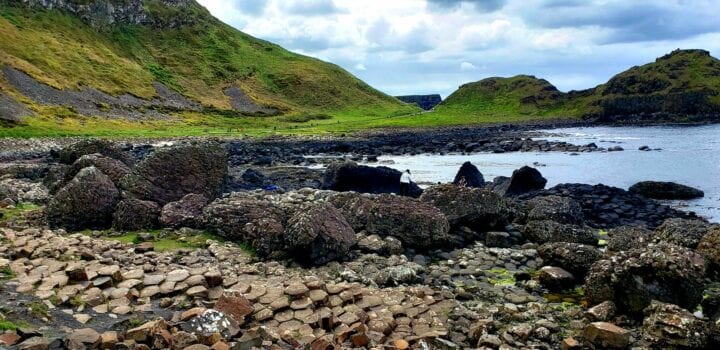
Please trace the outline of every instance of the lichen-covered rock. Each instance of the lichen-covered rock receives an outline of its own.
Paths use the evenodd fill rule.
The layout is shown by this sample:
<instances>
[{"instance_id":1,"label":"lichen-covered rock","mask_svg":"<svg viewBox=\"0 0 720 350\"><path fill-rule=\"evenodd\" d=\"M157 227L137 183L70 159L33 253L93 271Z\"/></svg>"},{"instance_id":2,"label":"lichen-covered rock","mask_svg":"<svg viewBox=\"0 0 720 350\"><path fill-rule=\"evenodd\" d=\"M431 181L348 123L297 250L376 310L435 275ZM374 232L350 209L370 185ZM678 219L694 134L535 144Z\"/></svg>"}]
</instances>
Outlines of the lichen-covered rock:
<instances>
[{"instance_id":1,"label":"lichen-covered rock","mask_svg":"<svg viewBox=\"0 0 720 350\"><path fill-rule=\"evenodd\" d=\"M386 194L371 196L355 194L355 198L343 197L343 200L331 200L351 225L357 231L365 230L368 234L376 234L384 237L392 236L400 240L404 246L423 249L437 248L447 243L450 238L448 234L450 227L447 219L443 213L435 207L417 199Z\"/></svg>"},{"instance_id":2,"label":"lichen-covered rock","mask_svg":"<svg viewBox=\"0 0 720 350\"><path fill-rule=\"evenodd\" d=\"M7 179L0 180L0 199L10 198L16 203L25 202L40 204L45 204L49 198L49 194L47 188L40 183L34 182L24 179L9 178Z\"/></svg>"},{"instance_id":3,"label":"lichen-covered rock","mask_svg":"<svg viewBox=\"0 0 720 350\"><path fill-rule=\"evenodd\" d=\"M269 201L263 201L242 193L235 193L229 197L216 200L208 205L203 211L202 220L204 227L215 232L221 236L229 240L248 243L260 258L279 258L285 255L283 242L284 228L286 220L285 212Z\"/></svg>"},{"instance_id":4,"label":"lichen-covered rock","mask_svg":"<svg viewBox=\"0 0 720 350\"><path fill-rule=\"evenodd\" d=\"M343 216L337 209L327 203L320 203L297 211L288 221L287 227L284 238L286 248L295 260L316 265L322 265L331 261L340 260L346 257L351 247L358 243L355 233Z\"/></svg>"},{"instance_id":5,"label":"lichen-covered rock","mask_svg":"<svg viewBox=\"0 0 720 350\"><path fill-rule=\"evenodd\" d=\"M593 263L601 259L603 256L599 249L593 246L586 245L575 243L559 242L547 243L539 247L538 252L545 264L560 267L570 272L578 278L583 279Z\"/></svg>"},{"instance_id":6,"label":"lichen-covered rock","mask_svg":"<svg viewBox=\"0 0 720 350\"><path fill-rule=\"evenodd\" d=\"M619 312L637 315L655 299L661 301L675 304L685 308L693 308L701 302L706 268L704 258L688 248L666 243L651 244L645 248L619 252L609 260L600 260L594 263L588 273L585 283L585 293L590 304L597 304L607 300L613 301L617 305Z\"/></svg>"},{"instance_id":7,"label":"lichen-covered rock","mask_svg":"<svg viewBox=\"0 0 720 350\"><path fill-rule=\"evenodd\" d=\"M158 225L158 220L160 209L157 203L149 201L144 201L136 199L126 199L119 202L115 211L113 223L113 228L122 231L131 231L156 228Z\"/></svg>"},{"instance_id":8,"label":"lichen-covered rock","mask_svg":"<svg viewBox=\"0 0 720 350\"><path fill-rule=\"evenodd\" d=\"M447 218L452 227L466 226L476 231L482 232L492 230L503 229L511 220L514 214L514 209L511 203L494 192L484 189L471 188L446 184L431 187L425 190L420 200L438 208Z\"/></svg>"},{"instance_id":9,"label":"lichen-covered rock","mask_svg":"<svg viewBox=\"0 0 720 350\"><path fill-rule=\"evenodd\" d=\"M714 226L701 220L676 218L666 219L654 232L652 236L654 242L666 242L675 244L694 249L696 248L702 238L707 234L709 229Z\"/></svg>"},{"instance_id":10,"label":"lichen-covered rock","mask_svg":"<svg viewBox=\"0 0 720 350\"><path fill-rule=\"evenodd\" d=\"M204 196L200 194L189 194L177 201L168 203L164 206L162 208L160 216L160 222L163 226L170 227L194 227L198 226L198 220L202 217L203 209L208 203L208 199Z\"/></svg>"},{"instance_id":11,"label":"lichen-covered rock","mask_svg":"<svg viewBox=\"0 0 720 350\"><path fill-rule=\"evenodd\" d=\"M585 226L562 224L555 221L545 220L539 221L531 221L526 224L522 232L528 240L536 243L561 242L578 243L592 245L597 244L597 239L595 235L595 230Z\"/></svg>"},{"instance_id":12,"label":"lichen-covered rock","mask_svg":"<svg viewBox=\"0 0 720 350\"><path fill-rule=\"evenodd\" d=\"M191 193L201 194L210 199L216 198L221 192L227 175L227 152L220 144L209 142L204 143L184 145L156 151L141 162L122 180L122 187L129 193L139 199L154 201L162 205L178 200Z\"/></svg>"},{"instance_id":13,"label":"lichen-covered rock","mask_svg":"<svg viewBox=\"0 0 720 350\"><path fill-rule=\"evenodd\" d=\"M453 183L455 185L461 185L467 187L482 188L485 184L484 178L483 176L476 166L469 162L463 163L455 177Z\"/></svg>"},{"instance_id":14,"label":"lichen-covered rock","mask_svg":"<svg viewBox=\"0 0 720 350\"><path fill-rule=\"evenodd\" d=\"M642 327L642 338L651 348L678 349L702 349L706 348L709 331L704 322L696 317L688 311L676 305L664 303L656 301L652 301L649 307L644 310L645 316Z\"/></svg>"},{"instance_id":15,"label":"lichen-covered rock","mask_svg":"<svg viewBox=\"0 0 720 350\"><path fill-rule=\"evenodd\" d=\"M708 233L701 239L697 247L697 252L707 259L708 262L714 271L716 272L720 271L720 227L717 227L710 229Z\"/></svg>"},{"instance_id":16,"label":"lichen-covered rock","mask_svg":"<svg viewBox=\"0 0 720 350\"><path fill-rule=\"evenodd\" d=\"M48 224L52 227L61 227L71 230L80 230L90 228L106 228L110 227L114 210L119 200L119 192L110 178L94 167L89 167L82 170L68 183L61 189L56 194L49 202L46 209L48 220Z\"/></svg>"},{"instance_id":17,"label":"lichen-covered rock","mask_svg":"<svg viewBox=\"0 0 720 350\"><path fill-rule=\"evenodd\" d=\"M96 154L122 161L127 165L132 165L132 158L117 145L109 141L101 139L85 139L68 146L62 149L59 153L59 160L60 162L68 165L73 164L76 160L85 155Z\"/></svg>"},{"instance_id":18,"label":"lichen-covered rock","mask_svg":"<svg viewBox=\"0 0 720 350\"><path fill-rule=\"evenodd\" d=\"M566 224L583 224L584 218L582 207L576 201L568 197L564 197L552 195L551 196L535 197L527 202L527 207L528 211L527 216L527 220L550 220Z\"/></svg>"},{"instance_id":19,"label":"lichen-covered rock","mask_svg":"<svg viewBox=\"0 0 720 350\"><path fill-rule=\"evenodd\" d=\"M608 250L616 252L621 251L645 247L649 243L651 242L651 237L652 231L642 227L634 226L622 226L608 230L607 246Z\"/></svg>"},{"instance_id":20,"label":"lichen-covered rock","mask_svg":"<svg viewBox=\"0 0 720 350\"><path fill-rule=\"evenodd\" d=\"M82 169L88 167L93 166L109 177L117 185L119 185L121 179L129 173L130 169L126 164L119 160L101 155L101 154L96 153L81 156L65 171L64 182L68 182Z\"/></svg>"}]
</instances>

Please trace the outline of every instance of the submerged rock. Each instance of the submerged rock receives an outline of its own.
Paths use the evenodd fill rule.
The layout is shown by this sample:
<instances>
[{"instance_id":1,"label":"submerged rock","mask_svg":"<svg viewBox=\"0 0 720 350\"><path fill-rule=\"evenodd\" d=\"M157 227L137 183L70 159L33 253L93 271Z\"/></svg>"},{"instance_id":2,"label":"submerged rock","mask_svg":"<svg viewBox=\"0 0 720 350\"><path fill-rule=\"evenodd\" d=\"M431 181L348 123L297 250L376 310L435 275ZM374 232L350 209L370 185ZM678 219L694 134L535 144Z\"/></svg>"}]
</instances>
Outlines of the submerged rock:
<instances>
[{"instance_id":1,"label":"submerged rock","mask_svg":"<svg viewBox=\"0 0 720 350\"><path fill-rule=\"evenodd\" d=\"M106 228L110 227L114 210L119 200L120 194L110 178L94 167L89 167L83 169L50 200L46 210L48 218L48 222L51 227L61 227L71 230L80 230L90 228Z\"/></svg>"},{"instance_id":2,"label":"submerged rock","mask_svg":"<svg viewBox=\"0 0 720 350\"><path fill-rule=\"evenodd\" d=\"M593 264L586 279L585 286L586 297L591 304L597 304L608 300L612 301L617 305L619 312L634 315L640 314L644 308L648 306L653 299L678 305L687 308L693 308L701 301L706 267L703 257L688 248L666 243L652 244L645 248L619 252L610 260L600 260Z\"/></svg>"},{"instance_id":3,"label":"submerged rock","mask_svg":"<svg viewBox=\"0 0 720 350\"><path fill-rule=\"evenodd\" d=\"M147 157L134 168L122 181L122 187L133 196L139 199L155 201L161 205L178 200L191 193L201 194L210 199L216 198L222 190L227 174L227 154L225 150L220 144L207 142L199 144L185 145L159 150Z\"/></svg>"},{"instance_id":4,"label":"submerged rock","mask_svg":"<svg viewBox=\"0 0 720 350\"><path fill-rule=\"evenodd\" d=\"M695 188L671 182L643 181L645 182L638 182L629 188L629 192L639 194L649 198L657 199L674 200L691 199L704 197L704 192Z\"/></svg>"}]
</instances>

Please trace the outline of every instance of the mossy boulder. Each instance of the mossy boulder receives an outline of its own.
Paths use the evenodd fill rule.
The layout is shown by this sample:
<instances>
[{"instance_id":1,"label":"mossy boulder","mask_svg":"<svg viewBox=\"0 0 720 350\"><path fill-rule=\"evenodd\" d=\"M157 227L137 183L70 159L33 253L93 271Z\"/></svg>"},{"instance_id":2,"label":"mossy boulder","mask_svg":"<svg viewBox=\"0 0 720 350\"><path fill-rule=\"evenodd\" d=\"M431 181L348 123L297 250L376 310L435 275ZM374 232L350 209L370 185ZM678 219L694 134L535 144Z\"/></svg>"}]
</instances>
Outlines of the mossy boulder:
<instances>
[{"instance_id":1,"label":"mossy boulder","mask_svg":"<svg viewBox=\"0 0 720 350\"><path fill-rule=\"evenodd\" d=\"M315 265L322 265L334 260L341 260L346 257L350 250L357 242L356 234L341 213L328 203L319 203L298 211L289 219L284 238L286 248L291 256L298 261Z\"/></svg>"},{"instance_id":2,"label":"mossy boulder","mask_svg":"<svg viewBox=\"0 0 720 350\"><path fill-rule=\"evenodd\" d=\"M159 224L158 218L160 212L160 208L156 202L146 201L135 199L125 199L118 203L114 215L113 228L122 231L131 231L157 228Z\"/></svg>"},{"instance_id":3,"label":"mossy boulder","mask_svg":"<svg viewBox=\"0 0 720 350\"><path fill-rule=\"evenodd\" d=\"M81 169L76 176L55 194L49 202L46 208L48 223L51 227L60 227L70 230L95 229L102 229L110 227L115 208L120 198L120 193L110 178L95 167Z\"/></svg>"},{"instance_id":4,"label":"mossy boulder","mask_svg":"<svg viewBox=\"0 0 720 350\"><path fill-rule=\"evenodd\" d=\"M221 193L228 172L227 163L227 152L219 143L209 142L184 145L159 150L151 154L136 166L122 181L122 188L135 198L157 202L162 205L179 200L189 193L203 194L207 199L214 199Z\"/></svg>"}]
</instances>

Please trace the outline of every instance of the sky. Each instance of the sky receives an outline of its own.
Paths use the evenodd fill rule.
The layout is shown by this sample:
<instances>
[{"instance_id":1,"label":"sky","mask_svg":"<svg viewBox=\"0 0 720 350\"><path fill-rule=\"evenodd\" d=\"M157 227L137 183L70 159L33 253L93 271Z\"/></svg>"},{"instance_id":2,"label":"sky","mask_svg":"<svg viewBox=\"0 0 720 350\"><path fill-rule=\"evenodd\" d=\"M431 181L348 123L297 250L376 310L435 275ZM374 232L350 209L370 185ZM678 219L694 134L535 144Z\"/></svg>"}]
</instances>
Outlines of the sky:
<instances>
[{"instance_id":1,"label":"sky","mask_svg":"<svg viewBox=\"0 0 720 350\"><path fill-rule=\"evenodd\" d=\"M273 42L293 51L337 64L381 91L394 95L439 93L445 98L462 84L494 76L532 75L546 79L563 91L586 89L605 82L614 75L633 66L647 63L675 49L703 48L716 57L720 54L720 0L381 0L197 0L221 20L250 35Z\"/></svg>"}]
</instances>

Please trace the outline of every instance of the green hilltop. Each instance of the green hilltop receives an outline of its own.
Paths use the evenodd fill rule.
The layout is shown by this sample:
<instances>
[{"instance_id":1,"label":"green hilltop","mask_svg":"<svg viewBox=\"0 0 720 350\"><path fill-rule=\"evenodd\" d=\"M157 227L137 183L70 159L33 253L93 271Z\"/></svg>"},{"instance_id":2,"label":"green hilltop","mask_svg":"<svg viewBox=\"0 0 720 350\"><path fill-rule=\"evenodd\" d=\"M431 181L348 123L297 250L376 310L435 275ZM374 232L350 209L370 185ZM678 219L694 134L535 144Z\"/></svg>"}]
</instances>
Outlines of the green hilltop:
<instances>
[{"instance_id":1,"label":"green hilltop","mask_svg":"<svg viewBox=\"0 0 720 350\"><path fill-rule=\"evenodd\" d=\"M247 35L217 20L204 8L192 0L56 0L63 5L48 10L40 0L21 1L0 0L0 67L10 67L27 75L43 85L70 92L89 87L114 97L129 96L149 101L158 97L157 82L201 107L193 108L153 106L160 113L174 118L143 118L134 121L121 118L101 118L68 105L29 97L10 81L7 71L0 75L0 98L11 98L21 103L34 116L21 118L23 122L0 129L6 135L20 136L47 133L70 134L137 133L143 130L166 130L168 134L201 133L205 130L225 129L296 128L304 124L336 124L352 118L369 119L412 113L418 110L374 89L338 66L288 51L279 46ZM124 11L106 12L107 5L119 6ZM110 109L101 102L96 103L100 112ZM146 114L147 110L137 109L135 114ZM118 12L122 12L122 17L114 18Z\"/></svg>"},{"instance_id":2,"label":"green hilltop","mask_svg":"<svg viewBox=\"0 0 720 350\"><path fill-rule=\"evenodd\" d=\"M482 121L505 121L574 118L610 122L636 121L659 122L720 121L720 61L703 50L677 50L648 64L632 68L613 77L606 83L589 90L562 93L546 80L524 75L507 78L489 78L462 86L434 109L439 115L451 116L470 122L474 119Z\"/></svg>"}]
</instances>

